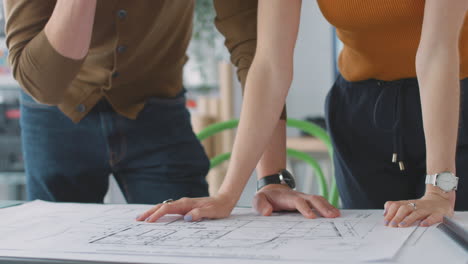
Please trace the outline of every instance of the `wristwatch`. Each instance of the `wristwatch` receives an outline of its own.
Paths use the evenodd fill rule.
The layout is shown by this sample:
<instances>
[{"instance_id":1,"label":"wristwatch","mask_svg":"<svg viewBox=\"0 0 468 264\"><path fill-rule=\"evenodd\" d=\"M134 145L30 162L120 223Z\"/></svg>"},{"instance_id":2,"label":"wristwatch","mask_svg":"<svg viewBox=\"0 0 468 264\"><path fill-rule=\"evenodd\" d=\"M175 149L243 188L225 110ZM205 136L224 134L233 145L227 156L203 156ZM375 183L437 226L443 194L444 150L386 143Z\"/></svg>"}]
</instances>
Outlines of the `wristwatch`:
<instances>
[{"instance_id":1,"label":"wristwatch","mask_svg":"<svg viewBox=\"0 0 468 264\"><path fill-rule=\"evenodd\" d=\"M288 186L292 189L296 188L295 180L293 176L288 170L284 169L283 169L278 172L278 173L264 177L262 178L257 181L257 191L269 184L283 184Z\"/></svg>"},{"instance_id":2,"label":"wristwatch","mask_svg":"<svg viewBox=\"0 0 468 264\"><path fill-rule=\"evenodd\" d=\"M426 178L425 183L427 184L431 184L438 187L445 192L449 192L453 190L457 190L457 187L459 178L454 175L453 173L449 172L442 172L435 174L431 175L427 175Z\"/></svg>"}]
</instances>

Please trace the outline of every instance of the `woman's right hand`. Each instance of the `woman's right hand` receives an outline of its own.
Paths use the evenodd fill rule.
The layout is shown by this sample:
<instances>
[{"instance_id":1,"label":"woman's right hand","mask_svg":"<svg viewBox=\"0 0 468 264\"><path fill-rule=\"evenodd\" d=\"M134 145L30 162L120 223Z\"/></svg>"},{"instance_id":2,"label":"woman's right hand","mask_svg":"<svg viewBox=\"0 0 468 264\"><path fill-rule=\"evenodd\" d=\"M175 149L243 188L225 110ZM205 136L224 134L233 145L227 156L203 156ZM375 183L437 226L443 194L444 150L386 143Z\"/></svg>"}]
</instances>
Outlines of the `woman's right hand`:
<instances>
[{"instance_id":1,"label":"woman's right hand","mask_svg":"<svg viewBox=\"0 0 468 264\"><path fill-rule=\"evenodd\" d=\"M167 203L161 203L154 206L154 207L140 215L135 219L138 221L155 222L163 216L167 214L177 214L184 215L184 220L189 222L194 221L198 221L203 218L216 219L229 217L237 201L227 196L218 195L213 197L193 198L182 198L173 202Z\"/></svg>"}]
</instances>

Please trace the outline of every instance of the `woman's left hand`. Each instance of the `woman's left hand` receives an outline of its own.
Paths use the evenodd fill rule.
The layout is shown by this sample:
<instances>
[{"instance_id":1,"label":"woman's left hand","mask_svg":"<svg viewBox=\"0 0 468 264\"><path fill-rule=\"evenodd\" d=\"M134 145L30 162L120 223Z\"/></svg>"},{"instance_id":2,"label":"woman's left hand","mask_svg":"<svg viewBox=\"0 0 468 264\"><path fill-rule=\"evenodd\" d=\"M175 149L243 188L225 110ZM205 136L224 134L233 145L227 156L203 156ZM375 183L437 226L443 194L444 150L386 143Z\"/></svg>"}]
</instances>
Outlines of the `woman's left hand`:
<instances>
[{"instance_id":1,"label":"woman's left hand","mask_svg":"<svg viewBox=\"0 0 468 264\"><path fill-rule=\"evenodd\" d=\"M184 215L184 220L189 222L194 221L198 221L204 218L216 219L229 217L237 201L229 196L218 195L213 197L191 198L184 198L168 203L161 203L156 205L142 214L136 217L137 221L155 222L166 214L177 214Z\"/></svg>"},{"instance_id":2,"label":"woman's left hand","mask_svg":"<svg viewBox=\"0 0 468 264\"><path fill-rule=\"evenodd\" d=\"M386 202L384 206L385 209L384 216L385 225L392 227L407 227L412 226L416 221L421 221L420 226L426 227L441 222L444 216L452 217L454 213L454 203L449 198L437 193L427 192L422 198L415 200L391 201Z\"/></svg>"}]
</instances>

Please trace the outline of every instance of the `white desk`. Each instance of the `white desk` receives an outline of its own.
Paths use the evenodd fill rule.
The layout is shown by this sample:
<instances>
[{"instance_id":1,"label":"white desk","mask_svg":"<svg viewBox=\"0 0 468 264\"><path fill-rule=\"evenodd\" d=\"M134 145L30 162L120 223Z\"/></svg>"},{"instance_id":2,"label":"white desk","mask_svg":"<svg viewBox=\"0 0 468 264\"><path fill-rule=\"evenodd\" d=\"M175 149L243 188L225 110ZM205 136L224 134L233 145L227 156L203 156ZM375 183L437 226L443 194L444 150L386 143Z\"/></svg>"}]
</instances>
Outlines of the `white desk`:
<instances>
[{"instance_id":1,"label":"white desk","mask_svg":"<svg viewBox=\"0 0 468 264\"><path fill-rule=\"evenodd\" d=\"M439 229L435 227L431 227L429 228L419 228L415 230L406 242L395 258L391 261L381 262L384 263L420 263L429 264L433 263L442 264L468 264L468 253L461 247L453 241L444 233ZM70 261L36 260L21 259L21 260L0 258L0 263L21 263L25 264L30 263L63 263L70 264L87 263L89 264L97 262ZM457 212L454 219L458 222L465 226L468 226L468 212ZM191 263L189 258L186 263ZM263 263L269 263L266 259ZM156 258L154 263L158 263ZM322 262L326 264L331 262ZM34 222L33 218L30 222ZM381 246L385 246L384 242Z\"/></svg>"},{"instance_id":2,"label":"white desk","mask_svg":"<svg viewBox=\"0 0 468 264\"><path fill-rule=\"evenodd\" d=\"M425 230L421 229L415 231L415 233L411 236L394 261L376 262L371 262L373 263L404 264L417 264L421 263L428 264L468 264L468 253L463 250L460 246L453 241L446 235L436 228L430 228ZM84 264L109 264L113 262L96 262L74 261L46 260L22 260L0 257L0 264ZM464 218L468 220L468 216Z\"/></svg>"}]
</instances>

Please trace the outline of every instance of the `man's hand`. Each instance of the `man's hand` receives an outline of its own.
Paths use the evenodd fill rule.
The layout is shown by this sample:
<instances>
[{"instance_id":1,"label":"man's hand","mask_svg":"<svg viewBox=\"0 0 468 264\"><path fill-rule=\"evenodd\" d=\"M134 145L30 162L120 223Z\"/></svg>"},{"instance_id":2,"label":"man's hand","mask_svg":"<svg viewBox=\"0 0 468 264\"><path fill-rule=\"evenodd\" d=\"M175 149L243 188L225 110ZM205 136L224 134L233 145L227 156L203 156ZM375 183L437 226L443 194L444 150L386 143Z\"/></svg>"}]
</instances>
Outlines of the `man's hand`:
<instances>
[{"instance_id":1,"label":"man's hand","mask_svg":"<svg viewBox=\"0 0 468 264\"><path fill-rule=\"evenodd\" d=\"M258 191L254 199L254 207L259 213L265 216L271 215L273 211L298 211L305 217L310 219L317 218L317 214L311 209L315 209L321 216L328 218L334 218L340 216L339 210L332 206L324 197L315 195L309 195L295 191L284 185L276 184L271 184Z\"/></svg>"},{"instance_id":2,"label":"man's hand","mask_svg":"<svg viewBox=\"0 0 468 264\"><path fill-rule=\"evenodd\" d=\"M152 208L136 218L137 221L155 222L163 216L167 214L177 214L184 215L184 221L198 221L204 218L216 219L219 218L226 218L230 215L236 203L237 202L229 197L219 195L214 197L192 198L182 198L174 202L157 204Z\"/></svg>"},{"instance_id":3,"label":"man's hand","mask_svg":"<svg viewBox=\"0 0 468 264\"><path fill-rule=\"evenodd\" d=\"M392 227L408 227L413 225L417 221L421 221L420 226L426 227L441 222L444 216L453 216L454 212L454 202L445 196L435 192L428 192L421 198L416 200L394 201L389 201L385 203L384 219L385 225ZM411 203L415 204L415 209L411 204Z\"/></svg>"}]
</instances>

